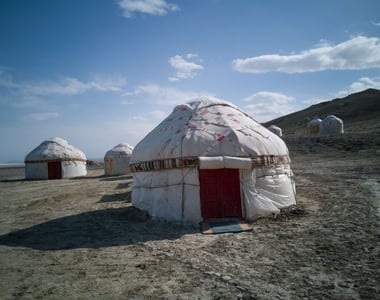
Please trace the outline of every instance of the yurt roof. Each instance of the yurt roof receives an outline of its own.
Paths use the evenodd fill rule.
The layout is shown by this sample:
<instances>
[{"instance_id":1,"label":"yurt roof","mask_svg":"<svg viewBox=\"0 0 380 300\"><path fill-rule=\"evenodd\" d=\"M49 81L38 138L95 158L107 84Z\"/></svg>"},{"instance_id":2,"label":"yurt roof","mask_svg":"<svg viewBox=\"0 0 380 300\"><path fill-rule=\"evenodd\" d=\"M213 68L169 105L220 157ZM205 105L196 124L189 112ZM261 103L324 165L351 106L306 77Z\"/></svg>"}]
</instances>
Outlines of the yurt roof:
<instances>
[{"instance_id":1,"label":"yurt roof","mask_svg":"<svg viewBox=\"0 0 380 300\"><path fill-rule=\"evenodd\" d=\"M105 156L121 155L130 156L132 155L133 147L130 145L126 143L122 143L120 144L119 144L114 147L106 152Z\"/></svg>"},{"instance_id":2,"label":"yurt roof","mask_svg":"<svg viewBox=\"0 0 380 300\"><path fill-rule=\"evenodd\" d=\"M172 113L136 145L132 154L131 162L148 161L152 160L182 157L217 156L251 157L261 155L288 155L288 149L282 139L272 132L258 123L254 119L234 105L226 101L210 97L200 97L175 107Z\"/></svg>"},{"instance_id":3,"label":"yurt roof","mask_svg":"<svg viewBox=\"0 0 380 300\"><path fill-rule=\"evenodd\" d=\"M344 122L339 118L334 115L329 115L323 119L323 122L327 122L332 121L342 123Z\"/></svg>"},{"instance_id":4,"label":"yurt roof","mask_svg":"<svg viewBox=\"0 0 380 300\"><path fill-rule=\"evenodd\" d=\"M25 162L40 161L63 160L76 160L85 161L86 157L83 152L72 145L67 141L59 137L55 137L44 141L37 147L28 154L25 159Z\"/></svg>"},{"instance_id":5,"label":"yurt roof","mask_svg":"<svg viewBox=\"0 0 380 300\"><path fill-rule=\"evenodd\" d=\"M308 124L318 124L322 122L322 119L318 118L315 118L311 120L311 122L310 120Z\"/></svg>"},{"instance_id":6,"label":"yurt roof","mask_svg":"<svg viewBox=\"0 0 380 300\"><path fill-rule=\"evenodd\" d=\"M268 126L268 129L281 129L281 128L277 126L272 124L273 125Z\"/></svg>"}]
</instances>

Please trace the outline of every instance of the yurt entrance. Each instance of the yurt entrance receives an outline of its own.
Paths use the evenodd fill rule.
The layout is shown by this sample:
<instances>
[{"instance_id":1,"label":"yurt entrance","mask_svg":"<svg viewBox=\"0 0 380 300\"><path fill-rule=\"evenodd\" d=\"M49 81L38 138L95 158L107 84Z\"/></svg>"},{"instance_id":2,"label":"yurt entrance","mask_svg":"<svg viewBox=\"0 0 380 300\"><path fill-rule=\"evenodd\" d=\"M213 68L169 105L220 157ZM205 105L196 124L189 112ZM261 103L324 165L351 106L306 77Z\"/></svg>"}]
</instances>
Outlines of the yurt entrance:
<instances>
[{"instance_id":1,"label":"yurt entrance","mask_svg":"<svg viewBox=\"0 0 380 300\"><path fill-rule=\"evenodd\" d=\"M61 179L62 177L62 171L61 162L59 161L56 161L52 162L48 162L48 179Z\"/></svg>"},{"instance_id":2,"label":"yurt entrance","mask_svg":"<svg viewBox=\"0 0 380 300\"><path fill-rule=\"evenodd\" d=\"M240 192L239 169L199 169L201 211L203 219L217 218L238 217L242 217Z\"/></svg>"}]
</instances>

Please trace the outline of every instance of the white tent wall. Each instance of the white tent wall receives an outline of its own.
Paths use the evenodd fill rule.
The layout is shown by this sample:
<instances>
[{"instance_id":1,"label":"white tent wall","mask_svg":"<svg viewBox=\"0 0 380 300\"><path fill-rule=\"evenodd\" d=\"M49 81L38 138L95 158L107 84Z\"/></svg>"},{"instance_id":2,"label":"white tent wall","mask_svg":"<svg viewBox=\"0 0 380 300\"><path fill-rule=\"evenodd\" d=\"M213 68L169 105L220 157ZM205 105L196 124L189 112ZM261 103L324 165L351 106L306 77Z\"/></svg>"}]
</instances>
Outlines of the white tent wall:
<instances>
[{"instance_id":1,"label":"white tent wall","mask_svg":"<svg viewBox=\"0 0 380 300\"><path fill-rule=\"evenodd\" d=\"M86 176L87 174L87 169L86 162L82 161L61 161L62 173L62 178L69 178L73 177Z\"/></svg>"},{"instance_id":2,"label":"white tent wall","mask_svg":"<svg viewBox=\"0 0 380 300\"><path fill-rule=\"evenodd\" d=\"M323 124L322 134L325 135L343 134L344 132L344 128L343 121L339 118L333 115L330 115L325 118L324 118L322 122Z\"/></svg>"},{"instance_id":3,"label":"white tent wall","mask_svg":"<svg viewBox=\"0 0 380 300\"><path fill-rule=\"evenodd\" d=\"M61 178L69 178L73 177L86 176L87 172L86 162L80 161L61 161ZM49 179L48 162L40 162L36 163L35 162L31 163L25 163L25 177L28 179Z\"/></svg>"},{"instance_id":4,"label":"white tent wall","mask_svg":"<svg viewBox=\"0 0 380 300\"><path fill-rule=\"evenodd\" d=\"M46 162L42 162L40 163L25 163L25 175L26 179L48 179L48 166Z\"/></svg>"},{"instance_id":5,"label":"white tent wall","mask_svg":"<svg viewBox=\"0 0 380 300\"><path fill-rule=\"evenodd\" d=\"M198 170L195 168L187 168L185 169L171 169L163 171L143 172L134 173L134 182L132 188L132 202L133 206L146 211L154 218L160 219L164 219L175 222L194 223L201 221L201 217L199 193L199 187Z\"/></svg>"},{"instance_id":6,"label":"white tent wall","mask_svg":"<svg viewBox=\"0 0 380 300\"><path fill-rule=\"evenodd\" d=\"M187 168L183 169L171 169L163 171L141 172L134 173L135 180L132 189L132 202L133 206L146 211L154 218L167 220L179 223L197 223L202 221L201 213L200 188L198 168ZM296 204L295 193L295 184L291 178L292 174L289 165L279 165L275 167L266 167L252 169L248 168L247 159L227 157L226 161L232 169L234 167L239 167L242 208L243 217L249 220L254 220L262 216L278 212L282 208ZM223 157L201 157L200 169L220 169L226 166L223 162ZM231 163L235 160L235 164Z\"/></svg>"},{"instance_id":7,"label":"white tent wall","mask_svg":"<svg viewBox=\"0 0 380 300\"><path fill-rule=\"evenodd\" d=\"M129 164L130 160L130 157L127 157L123 155L118 155L120 156L106 157L104 158L105 166L105 175L119 175L126 174L130 172Z\"/></svg>"},{"instance_id":8,"label":"white tent wall","mask_svg":"<svg viewBox=\"0 0 380 300\"><path fill-rule=\"evenodd\" d=\"M282 168L275 167L277 168L259 168L251 170L240 170L240 181L243 198L243 206L245 214L245 218L249 220L253 220L266 215L279 212L281 208L288 207L296 204L295 194L296 194L294 182L291 177L291 173L282 173ZM283 165L283 170L290 170L289 165Z\"/></svg>"}]
</instances>

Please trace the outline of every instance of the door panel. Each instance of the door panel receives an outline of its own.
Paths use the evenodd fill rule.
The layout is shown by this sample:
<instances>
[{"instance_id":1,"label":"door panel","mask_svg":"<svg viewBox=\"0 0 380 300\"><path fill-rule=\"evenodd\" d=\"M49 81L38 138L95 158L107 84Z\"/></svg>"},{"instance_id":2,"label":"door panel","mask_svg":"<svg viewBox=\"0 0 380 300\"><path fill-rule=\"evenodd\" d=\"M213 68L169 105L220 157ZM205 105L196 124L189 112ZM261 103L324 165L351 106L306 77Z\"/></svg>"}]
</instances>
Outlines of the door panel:
<instances>
[{"instance_id":1,"label":"door panel","mask_svg":"<svg viewBox=\"0 0 380 300\"><path fill-rule=\"evenodd\" d=\"M55 162L48 162L48 179L61 179L62 177L62 171L61 162L59 161Z\"/></svg>"},{"instance_id":2,"label":"door panel","mask_svg":"<svg viewBox=\"0 0 380 300\"><path fill-rule=\"evenodd\" d=\"M205 219L210 218L241 217L240 183L239 178L239 169L219 169L213 170L205 169L201 169L199 173L200 179L200 193L202 217Z\"/></svg>"},{"instance_id":3,"label":"door panel","mask_svg":"<svg viewBox=\"0 0 380 300\"><path fill-rule=\"evenodd\" d=\"M241 205L240 190L239 173L237 169L224 169L223 172L220 185L222 189L222 204L221 202L222 207L223 217L241 217Z\"/></svg>"}]
</instances>

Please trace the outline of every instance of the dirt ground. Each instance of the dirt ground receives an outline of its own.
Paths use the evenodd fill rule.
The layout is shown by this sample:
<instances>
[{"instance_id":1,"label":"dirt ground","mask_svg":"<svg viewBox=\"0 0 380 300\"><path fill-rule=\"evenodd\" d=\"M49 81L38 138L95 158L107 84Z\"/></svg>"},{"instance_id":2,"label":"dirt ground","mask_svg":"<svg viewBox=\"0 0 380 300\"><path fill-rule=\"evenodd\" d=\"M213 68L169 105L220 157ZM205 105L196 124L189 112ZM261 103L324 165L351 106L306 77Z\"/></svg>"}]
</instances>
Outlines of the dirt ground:
<instances>
[{"instance_id":1,"label":"dirt ground","mask_svg":"<svg viewBox=\"0 0 380 300\"><path fill-rule=\"evenodd\" d=\"M202 235L198 226L187 227L150 219L143 213L131 207L129 185L133 180L132 176L103 177L103 169L91 168L87 177L81 178L44 181L25 181L23 169L0 169L0 299L380 299L380 147L376 144L369 148L352 137L336 139L292 139L288 141L297 190L297 207L305 211L304 215L289 215L285 212L252 223L253 231L234 234Z\"/></svg>"}]
</instances>

